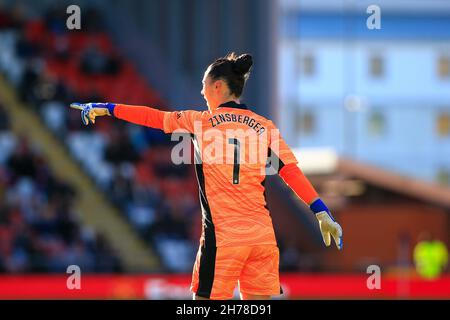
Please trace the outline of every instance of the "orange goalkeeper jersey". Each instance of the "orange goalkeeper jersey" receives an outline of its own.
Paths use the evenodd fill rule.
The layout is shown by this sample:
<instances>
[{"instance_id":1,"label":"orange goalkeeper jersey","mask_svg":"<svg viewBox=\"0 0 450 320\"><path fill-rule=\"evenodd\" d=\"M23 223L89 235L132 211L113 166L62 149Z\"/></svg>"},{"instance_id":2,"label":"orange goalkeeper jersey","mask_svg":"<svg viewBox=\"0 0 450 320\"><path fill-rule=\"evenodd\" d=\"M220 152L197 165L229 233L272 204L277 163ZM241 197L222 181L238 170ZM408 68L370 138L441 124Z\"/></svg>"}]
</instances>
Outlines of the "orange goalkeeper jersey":
<instances>
[{"instance_id":1,"label":"orange goalkeeper jersey","mask_svg":"<svg viewBox=\"0 0 450 320\"><path fill-rule=\"evenodd\" d=\"M266 205L265 190L266 166L270 163L276 174L284 165L297 163L296 158L279 134L278 130L271 121L247 109L246 105L233 102L227 102L214 111L195 111L165 112L164 117L164 124L163 129L166 133L181 132L187 132L191 135L194 144L195 164L199 187L203 224L201 241L207 246L246 246L270 244L276 244L272 220Z\"/></svg>"}]
</instances>

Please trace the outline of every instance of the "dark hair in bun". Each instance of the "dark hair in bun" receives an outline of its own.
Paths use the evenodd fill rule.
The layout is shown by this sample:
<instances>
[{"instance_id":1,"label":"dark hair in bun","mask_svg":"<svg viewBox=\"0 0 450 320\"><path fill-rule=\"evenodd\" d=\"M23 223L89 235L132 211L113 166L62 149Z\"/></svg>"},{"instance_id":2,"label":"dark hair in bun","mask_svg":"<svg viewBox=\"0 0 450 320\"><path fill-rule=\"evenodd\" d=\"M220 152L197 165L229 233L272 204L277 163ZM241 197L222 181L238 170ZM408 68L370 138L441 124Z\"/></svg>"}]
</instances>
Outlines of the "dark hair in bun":
<instances>
[{"instance_id":1,"label":"dark hair in bun","mask_svg":"<svg viewBox=\"0 0 450 320\"><path fill-rule=\"evenodd\" d=\"M234 67L237 73L240 74L244 75L244 77L248 78L250 69L252 67L253 61L252 56L248 54L243 54L236 58L234 62Z\"/></svg>"},{"instance_id":2,"label":"dark hair in bun","mask_svg":"<svg viewBox=\"0 0 450 320\"><path fill-rule=\"evenodd\" d=\"M208 76L212 78L212 80L217 80L221 79L225 81L229 88L231 93L237 97L241 97L246 80L249 78L250 72L253 62L252 56L249 54L243 54L238 56L233 52L226 56L218 59L209 66L210 70Z\"/></svg>"}]
</instances>

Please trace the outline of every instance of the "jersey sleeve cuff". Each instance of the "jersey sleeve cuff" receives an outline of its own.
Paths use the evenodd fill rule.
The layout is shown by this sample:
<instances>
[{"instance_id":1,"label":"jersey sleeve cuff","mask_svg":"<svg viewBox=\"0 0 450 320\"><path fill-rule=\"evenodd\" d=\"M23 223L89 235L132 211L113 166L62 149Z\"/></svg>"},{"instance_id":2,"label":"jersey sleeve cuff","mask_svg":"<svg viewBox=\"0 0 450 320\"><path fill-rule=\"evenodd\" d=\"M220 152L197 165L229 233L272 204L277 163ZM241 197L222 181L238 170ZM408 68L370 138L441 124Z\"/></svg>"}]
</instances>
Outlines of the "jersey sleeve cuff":
<instances>
[{"instance_id":1,"label":"jersey sleeve cuff","mask_svg":"<svg viewBox=\"0 0 450 320\"><path fill-rule=\"evenodd\" d=\"M106 106L108 110L110 115L113 116L114 116L114 110L116 106L116 104L112 103L107 103Z\"/></svg>"},{"instance_id":2,"label":"jersey sleeve cuff","mask_svg":"<svg viewBox=\"0 0 450 320\"><path fill-rule=\"evenodd\" d=\"M320 199L317 199L313 202L311 203L310 208L315 214L319 213L324 211L329 212L329 210L328 208L323 201L319 198Z\"/></svg>"},{"instance_id":3,"label":"jersey sleeve cuff","mask_svg":"<svg viewBox=\"0 0 450 320\"><path fill-rule=\"evenodd\" d=\"M330 211L323 201L320 198L311 203L310 208L314 213L315 214L319 213L320 212L327 212L328 216L335 222L336 221L332 215L331 215Z\"/></svg>"}]
</instances>

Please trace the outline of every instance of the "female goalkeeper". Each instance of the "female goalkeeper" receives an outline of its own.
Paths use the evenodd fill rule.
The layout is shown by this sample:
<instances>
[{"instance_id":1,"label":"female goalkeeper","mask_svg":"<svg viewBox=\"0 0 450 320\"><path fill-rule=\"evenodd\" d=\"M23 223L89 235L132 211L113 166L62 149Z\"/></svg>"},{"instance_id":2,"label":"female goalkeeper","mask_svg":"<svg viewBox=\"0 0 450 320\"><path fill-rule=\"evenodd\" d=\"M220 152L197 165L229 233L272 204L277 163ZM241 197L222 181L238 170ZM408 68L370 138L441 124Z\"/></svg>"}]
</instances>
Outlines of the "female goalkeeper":
<instances>
[{"instance_id":1,"label":"female goalkeeper","mask_svg":"<svg viewBox=\"0 0 450 320\"><path fill-rule=\"evenodd\" d=\"M271 165L302 201L308 205L318 220L325 245L329 246L333 237L338 248L342 249L342 229L332 216L329 210L298 166L295 156L281 137L273 122L251 111L240 99L252 65L252 57L248 54L237 56L232 53L213 62L204 73L202 93L209 109L203 112L190 110L175 112L165 112L154 108L111 103L75 103L70 106L81 110L83 124L95 123L96 116L111 116L137 124L160 129L167 133L183 131L190 133L194 143L196 172L198 180L202 217L202 233L198 252L193 270L191 289L195 299L231 299L237 283L242 299L266 299L282 293L279 278L279 253L270 214L265 202L265 191L266 163L270 160Z\"/></svg>"}]
</instances>

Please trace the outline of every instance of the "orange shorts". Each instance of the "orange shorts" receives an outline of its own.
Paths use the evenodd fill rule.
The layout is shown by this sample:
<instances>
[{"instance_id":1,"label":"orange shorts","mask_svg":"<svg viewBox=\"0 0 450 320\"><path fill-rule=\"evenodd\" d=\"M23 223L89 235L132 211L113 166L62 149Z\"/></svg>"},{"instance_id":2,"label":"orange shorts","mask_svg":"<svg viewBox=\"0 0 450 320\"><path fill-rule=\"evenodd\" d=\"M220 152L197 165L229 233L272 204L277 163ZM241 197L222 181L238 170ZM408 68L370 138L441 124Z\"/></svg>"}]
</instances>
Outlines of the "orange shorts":
<instances>
[{"instance_id":1,"label":"orange shorts","mask_svg":"<svg viewBox=\"0 0 450 320\"><path fill-rule=\"evenodd\" d=\"M234 290L238 282L240 292L253 295L278 295L282 293L279 278L279 248L275 245L258 245L259 246L225 247L208 247L200 246L197 255L193 271L191 287L192 292L201 297L212 299L229 299L233 298Z\"/></svg>"}]
</instances>

